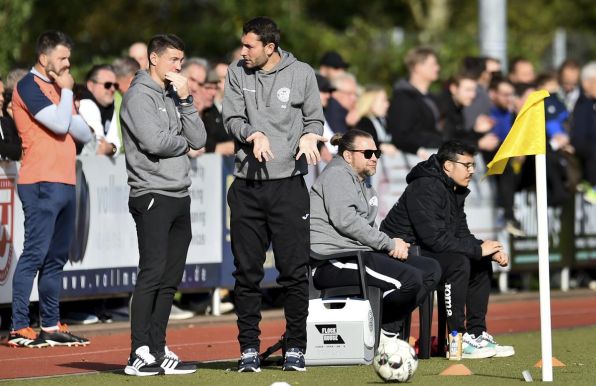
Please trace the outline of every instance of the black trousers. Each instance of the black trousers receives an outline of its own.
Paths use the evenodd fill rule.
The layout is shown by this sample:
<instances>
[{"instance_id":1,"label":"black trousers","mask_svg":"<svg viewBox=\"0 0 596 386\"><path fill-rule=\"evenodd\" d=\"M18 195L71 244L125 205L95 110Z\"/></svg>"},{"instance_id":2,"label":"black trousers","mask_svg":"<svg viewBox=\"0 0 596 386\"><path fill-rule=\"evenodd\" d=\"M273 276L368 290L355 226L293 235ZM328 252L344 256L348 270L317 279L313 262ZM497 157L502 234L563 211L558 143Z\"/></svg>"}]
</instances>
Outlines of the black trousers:
<instances>
[{"instance_id":1,"label":"black trousers","mask_svg":"<svg viewBox=\"0 0 596 386\"><path fill-rule=\"evenodd\" d=\"M306 349L306 320L308 313L308 264L310 243L309 230L309 213L310 205L308 191L302 175L284 179L264 181L255 181L236 178L229 189L228 198L231 214L230 224L232 251L234 256L235 272L235 283L234 292L240 348L243 351L249 348L260 350L260 328L262 295L259 287L264 275L263 265L268 247L272 244L276 267L279 273L277 282L282 288L285 296L284 307L286 322L286 340L288 348Z\"/></svg>"},{"instance_id":2,"label":"black trousers","mask_svg":"<svg viewBox=\"0 0 596 386\"><path fill-rule=\"evenodd\" d=\"M139 250L139 270L131 304L131 320L132 352L144 345L148 345L152 354L157 357L163 354L166 341L166 330L174 295L182 278L188 250L192 235L190 217L190 197L176 198L153 193L129 198L129 210L136 224Z\"/></svg>"},{"instance_id":3,"label":"black trousers","mask_svg":"<svg viewBox=\"0 0 596 386\"><path fill-rule=\"evenodd\" d=\"M365 252L363 256L363 262L366 267L367 279L368 284L380 288L383 292L383 308L381 326L385 331L395 333L399 332L403 319L411 313L426 297L430 291L435 289L439 281L441 273L439 264L433 259L421 256L411 256L404 262L395 259L382 252ZM328 263L316 268L313 278L313 283L316 288L321 289L343 286L358 285L359 279L356 264L353 260L332 263Z\"/></svg>"},{"instance_id":4,"label":"black trousers","mask_svg":"<svg viewBox=\"0 0 596 386\"><path fill-rule=\"evenodd\" d=\"M445 299L445 306L447 314L447 326L449 331L457 330L458 332L478 335L487 330L486 317L491 286L492 266L490 258L484 257L479 260L471 259L464 255L448 253L439 254L423 251L425 255L434 257L441 265L442 271L441 283L444 283Z\"/></svg>"}]
</instances>

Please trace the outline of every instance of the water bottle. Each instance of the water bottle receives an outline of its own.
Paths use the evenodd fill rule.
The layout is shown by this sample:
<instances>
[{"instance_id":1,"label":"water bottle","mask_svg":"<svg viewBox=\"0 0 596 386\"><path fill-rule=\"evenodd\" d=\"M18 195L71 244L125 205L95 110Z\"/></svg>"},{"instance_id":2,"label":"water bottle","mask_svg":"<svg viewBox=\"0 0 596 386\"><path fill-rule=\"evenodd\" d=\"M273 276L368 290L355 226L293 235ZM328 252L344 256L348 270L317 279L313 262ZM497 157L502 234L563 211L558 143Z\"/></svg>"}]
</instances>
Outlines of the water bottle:
<instances>
[{"instance_id":1,"label":"water bottle","mask_svg":"<svg viewBox=\"0 0 596 386\"><path fill-rule=\"evenodd\" d=\"M462 334L457 331L458 330L453 330L449 336L448 355L449 360L461 360L462 354Z\"/></svg>"}]
</instances>

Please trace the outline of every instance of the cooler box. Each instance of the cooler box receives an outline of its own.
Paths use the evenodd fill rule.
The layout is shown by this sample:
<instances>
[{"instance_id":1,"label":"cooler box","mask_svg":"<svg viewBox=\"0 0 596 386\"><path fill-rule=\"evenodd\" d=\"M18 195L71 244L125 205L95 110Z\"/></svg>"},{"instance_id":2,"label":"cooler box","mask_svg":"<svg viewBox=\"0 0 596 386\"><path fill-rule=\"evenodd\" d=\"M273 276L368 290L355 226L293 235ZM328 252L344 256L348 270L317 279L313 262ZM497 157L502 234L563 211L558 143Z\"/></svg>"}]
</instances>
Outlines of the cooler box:
<instances>
[{"instance_id":1,"label":"cooler box","mask_svg":"<svg viewBox=\"0 0 596 386\"><path fill-rule=\"evenodd\" d=\"M374 328L374 316L368 300L345 298L326 298L324 299L313 299L309 301L309 314L307 320L307 346L305 358L307 365L338 365L361 364L371 364L374 356L375 333Z\"/></svg>"}]
</instances>

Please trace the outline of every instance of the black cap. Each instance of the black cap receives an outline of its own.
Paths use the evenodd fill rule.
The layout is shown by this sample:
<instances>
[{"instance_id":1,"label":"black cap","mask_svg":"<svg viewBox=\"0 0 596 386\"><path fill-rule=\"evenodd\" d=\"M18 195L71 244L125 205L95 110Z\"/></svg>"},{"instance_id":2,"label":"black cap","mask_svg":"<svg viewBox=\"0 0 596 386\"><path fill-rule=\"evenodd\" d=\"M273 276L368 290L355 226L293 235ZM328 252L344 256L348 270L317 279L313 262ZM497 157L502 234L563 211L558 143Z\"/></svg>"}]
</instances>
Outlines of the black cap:
<instances>
[{"instance_id":1,"label":"black cap","mask_svg":"<svg viewBox=\"0 0 596 386\"><path fill-rule=\"evenodd\" d=\"M325 77L317 73L316 76L318 87L320 92L332 92L336 91L336 88L332 86L331 82Z\"/></svg>"},{"instance_id":2,"label":"black cap","mask_svg":"<svg viewBox=\"0 0 596 386\"><path fill-rule=\"evenodd\" d=\"M326 66L334 68L344 68L344 69L349 67L349 63L345 62L342 57L338 52L334 51L326 51L321 58L320 63L321 66Z\"/></svg>"}]
</instances>

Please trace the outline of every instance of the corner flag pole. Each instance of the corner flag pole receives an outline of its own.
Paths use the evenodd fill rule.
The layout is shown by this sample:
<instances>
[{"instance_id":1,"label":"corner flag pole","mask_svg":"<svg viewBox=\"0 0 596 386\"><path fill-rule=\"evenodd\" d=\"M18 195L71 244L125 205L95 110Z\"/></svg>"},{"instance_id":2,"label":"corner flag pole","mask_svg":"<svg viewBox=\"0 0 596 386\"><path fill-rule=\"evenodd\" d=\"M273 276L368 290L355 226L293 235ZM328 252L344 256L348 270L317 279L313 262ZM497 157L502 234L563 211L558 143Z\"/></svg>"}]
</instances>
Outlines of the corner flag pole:
<instances>
[{"instance_id":1,"label":"corner flag pole","mask_svg":"<svg viewBox=\"0 0 596 386\"><path fill-rule=\"evenodd\" d=\"M541 330L542 366L542 378L543 382L553 382L552 357L551 317L550 296L549 254L548 227L547 198L546 163L546 158L545 154L538 154L535 156L536 166L536 185L537 205L538 239L539 277L540 308Z\"/></svg>"}]
</instances>

